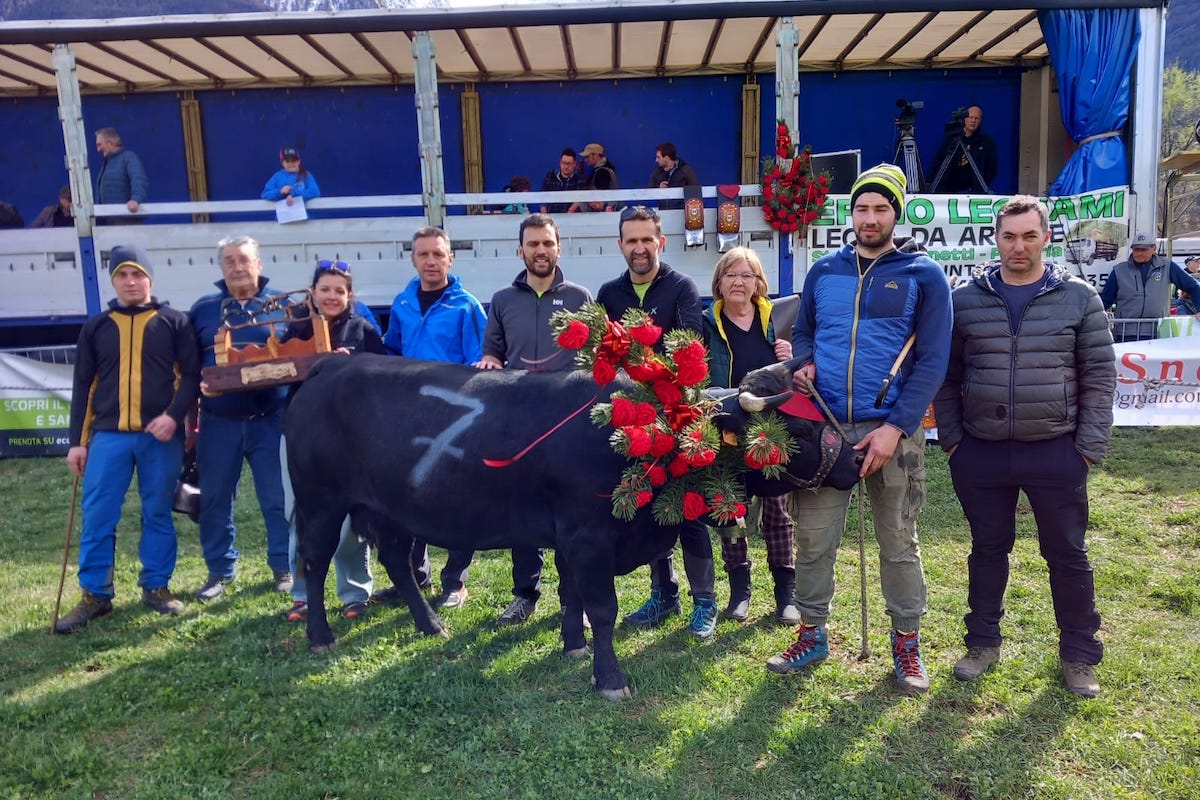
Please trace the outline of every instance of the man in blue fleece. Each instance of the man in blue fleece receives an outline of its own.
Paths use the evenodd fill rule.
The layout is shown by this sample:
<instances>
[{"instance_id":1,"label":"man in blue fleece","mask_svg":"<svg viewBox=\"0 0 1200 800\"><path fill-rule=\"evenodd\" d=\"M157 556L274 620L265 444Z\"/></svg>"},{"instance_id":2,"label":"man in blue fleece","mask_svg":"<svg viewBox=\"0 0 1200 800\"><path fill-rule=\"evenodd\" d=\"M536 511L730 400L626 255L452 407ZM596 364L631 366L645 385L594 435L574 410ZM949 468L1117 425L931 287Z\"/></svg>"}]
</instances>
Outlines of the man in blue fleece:
<instances>
[{"instance_id":1,"label":"man in blue fleece","mask_svg":"<svg viewBox=\"0 0 1200 800\"><path fill-rule=\"evenodd\" d=\"M850 195L855 242L816 262L806 276L798 318L793 329L793 350L802 365L795 373L796 390L808 395L814 385L864 458L860 473L870 497L875 534L880 550L881 587L892 624L893 665L900 692L908 694L926 692L930 683L919 651L919 622L926 609L926 591L915 523L925 498L924 439L920 423L946 373L952 324L949 283L942 269L924 254L911 238L894 239L894 229L904 209L906 182L903 172L892 164L881 164L859 175ZM787 674L818 663L828 656L826 625L834 592L835 556L845 525L851 491L824 488L795 493L797 605L803 617L796 642L768 661L770 671ZM910 337L913 341L883 398L876 400Z\"/></svg>"},{"instance_id":2,"label":"man in blue fleece","mask_svg":"<svg viewBox=\"0 0 1200 800\"><path fill-rule=\"evenodd\" d=\"M412 260L417 274L394 300L384 341L387 353L418 359L466 364L474 364L482 359L484 334L487 319L481 303L464 289L458 276L450 274L454 256L449 235L438 227L423 227L414 233L412 241ZM466 578L473 551L449 550L446 564L441 573L442 591L434 606L450 609L461 607L467 600ZM417 539L412 551L412 565L418 584L425 586L431 582L431 570L425 543ZM398 600L398 592L392 587L376 594L373 599L387 601Z\"/></svg>"}]
</instances>

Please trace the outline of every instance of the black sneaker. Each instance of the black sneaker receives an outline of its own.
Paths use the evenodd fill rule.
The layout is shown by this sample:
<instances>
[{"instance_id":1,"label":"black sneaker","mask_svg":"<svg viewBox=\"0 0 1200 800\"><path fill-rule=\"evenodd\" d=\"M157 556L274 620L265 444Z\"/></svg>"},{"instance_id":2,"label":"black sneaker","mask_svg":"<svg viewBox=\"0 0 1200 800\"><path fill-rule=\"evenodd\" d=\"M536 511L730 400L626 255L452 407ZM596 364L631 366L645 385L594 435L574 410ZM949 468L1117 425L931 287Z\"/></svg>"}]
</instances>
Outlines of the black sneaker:
<instances>
[{"instance_id":1,"label":"black sneaker","mask_svg":"<svg viewBox=\"0 0 1200 800\"><path fill-rule=\"evenodd\" d=\"M531 617L537 608L537 601L521 597L516 597L498 618L495 624L500 627L517 625L523 623Z\"/></svg>"},{"instance_id":2,"label":"black sneaker","mask_svg":"<svg viewBox=\"0 0 1200 800\"><path fill-rule=\"evenodd\" d=\"M205 602L217 599L223 594L227 585L232 582L233 578L224 576L216 576L210 574L205 582L196 595L196 599L202 602Z\"/></svg>"},{"instance_id":3,"label":"black sneaker","mask_svg":"<svg viewBox=\"0 0 1200 800\"><path fill-rule=\"evenodd\" d=\"M73 633L83 629L92 620L113 614L113 607L110 599L96 596L84 590L80 601L65 615L59 618L55 625L55 632L61 634Z\"/></svg>"},{"instance_id":4,"label":"black sneaker","mask_svg":"<svg viewBox=\"0 0 1200 800\"><path fill-rule=\"evenodd\" d=\"M284 593L290 592L293 588L294 580L292 572L286 571L275 571L273 576L274 584L274 591Z\"/></svg>"},{"instance_id":5,"label":"black sneaker","mask_svg":"<svg viewBox=\"0 0 1200 800\"><path fill-rule=\"evenodd\" d=\"M156 589L143 589L142 598L142 603L148 607L163 615L176 615L184 611L184 605L170 591L166 586Z\"/></svg>"}]
</instances>

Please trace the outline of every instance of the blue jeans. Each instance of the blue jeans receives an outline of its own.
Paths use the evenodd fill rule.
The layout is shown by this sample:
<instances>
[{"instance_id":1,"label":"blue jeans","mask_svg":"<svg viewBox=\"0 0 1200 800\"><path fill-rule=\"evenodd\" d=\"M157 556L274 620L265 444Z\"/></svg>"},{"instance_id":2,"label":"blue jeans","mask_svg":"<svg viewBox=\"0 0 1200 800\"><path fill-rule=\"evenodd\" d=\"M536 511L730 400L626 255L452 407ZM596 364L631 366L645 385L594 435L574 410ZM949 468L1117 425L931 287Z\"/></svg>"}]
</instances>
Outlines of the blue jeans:
<instances>
[{"instance_id":1,"label":"blue jeans","mask_svg":"<svg viewBox=\"0 0 1200 800\"><path fill-rule=\"evenodd\" d=\"M341 525L339 544L333 556L333 563L335 567L337 597L344 605L354 602L367 603L372 591L372 577L370 572L368 544L351 531L350 520L348 516ZM290 593L294 601L307 602L308 597L305 572L296 568L297 537L294 522L295 497L287 467L287 455L286 438L281 436L279 454L282 471L285 511L290 527L288 555L290 570L294 575L293 587Z\"/></svg>"},{"instance_id":2,"label":"blue jeans","mask_svg":"<svg viewBox=\"0 0 1200 800\"><path fill-rule=\"evenodd\" d=\"M102 431L94 433L88 445L88 455L83 479L82 524L79 553L79 583L82 589L96 596L111 599L114 595L115 534L125 496L136 467L141 501L142 533L139 544L139 557L142 567L138 582L144 589L153 590L167 587L176 564L177 542L172 515L173 493L181 469L183 453L183 435L181 430L165 444L146 433Z\"/></svg>"},{"instance_id":3,"label":"blue jeans","mask_svg":"<svg viewBox=\"0 0 1200 800\"><path fill-rule=\"evenodd\" d=\"M279 451L282 415L281 411L249 419L228 418L207 411L202 412L197 449L201 496L200 501L199 536L209 575L230 578L234 576L239 552L235 546L236 530L233 519L234 499L244 460L249 461L259 504L265 521L268 565L275 572L289 571L288 549L289 527L284 511L284 498Z\"/></svg>"}]
</instances>

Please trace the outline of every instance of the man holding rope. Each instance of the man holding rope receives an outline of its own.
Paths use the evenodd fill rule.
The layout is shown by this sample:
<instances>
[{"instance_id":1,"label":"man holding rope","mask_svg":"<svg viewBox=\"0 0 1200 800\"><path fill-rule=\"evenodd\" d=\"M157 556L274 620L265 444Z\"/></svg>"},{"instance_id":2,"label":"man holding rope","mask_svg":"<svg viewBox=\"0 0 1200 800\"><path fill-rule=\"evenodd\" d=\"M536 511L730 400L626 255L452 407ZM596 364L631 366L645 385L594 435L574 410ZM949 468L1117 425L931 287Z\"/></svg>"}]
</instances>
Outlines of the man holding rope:
<instances>
[{"instance_id":1,"label":"man holding rope","mask_svg":"<svg viewBox=\"0 0 1200 800\"><path fill-rule=\"evenodd\" d=\"M116 296L106 311L85 323L77 344L72 395L68 467L84 483L78 578L82 595L78 604L54 624L55 633L72 633L113 612L115 537L125 496L136 467L141 504L140 577L143 604L162 614L177 615L184 607L167 588L176 564L177 545L172 513L173 494L183 461L183 419L199 393L199 356L188 316L161 303L151 295L152 269L146 253L135 246L115 246L110 257L112 281Z\"/></svg>"},{"instance_id":2,"label":"man holding rope","mask_svg":"<svg viewBox=\"0 0 1200 800\"><path fill-rule=\"evenodd\" d=\"M899 167L883 163L859 175L850 195L855 242L816 262L806 276L793 335L794 354L802 365L794 374L795 389L808 396L815 386L836 421L864 458L860 472L870 499L875 536L879 544L881 588L892 623L893 664L899 690L907 695L928 691L928 676L920 656L919 622L926 609L926 590L915 523L925 498L924 439L920 421L942 382L947 364L952 321L949 284L943 270L910 238L894 239L895 226L903 211L907 181ZM796 492L790 497L796 518L796 600L802 619L795 642L767 662L768 670L782 674L794 673L828 658L827 624L833 595L836 553L844 530L851 491L823 488Z\"/></svg>"}]
</instances>

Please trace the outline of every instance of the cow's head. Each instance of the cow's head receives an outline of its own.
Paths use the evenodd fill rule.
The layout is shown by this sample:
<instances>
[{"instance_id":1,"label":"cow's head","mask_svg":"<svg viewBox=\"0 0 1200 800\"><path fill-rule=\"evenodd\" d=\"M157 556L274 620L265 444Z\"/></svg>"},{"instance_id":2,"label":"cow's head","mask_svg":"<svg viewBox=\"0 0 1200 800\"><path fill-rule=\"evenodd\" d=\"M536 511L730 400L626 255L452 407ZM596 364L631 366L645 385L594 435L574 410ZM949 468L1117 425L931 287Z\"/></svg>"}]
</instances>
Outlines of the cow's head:
<instances>
[{"instance_id":1,"label":"cow's head","mask_svg":"<svg viewBox=\"0 0 1200 800\"><path fill-rule=\"evenodd\" d=\"M816 421L780 413L797 449L787 464L787 477L768 479L757 471L746 472L747 490L754 495L775 496L800 488L815 488L822 485L847 490L857 484L862 459L840 435L834 426L824 421ZM799 364L794 360L765 367L747 374L738 392L722 400L722 408L713 421L724 434L728 432L742 438L753 412L766 413L779 407L792 396L792 375Z\"/></svg>"}]
</instances>

